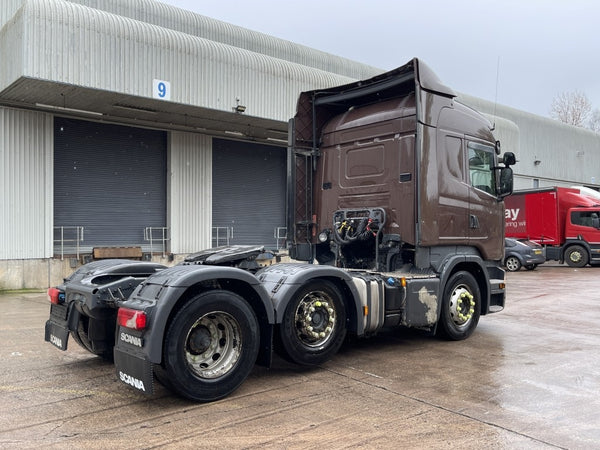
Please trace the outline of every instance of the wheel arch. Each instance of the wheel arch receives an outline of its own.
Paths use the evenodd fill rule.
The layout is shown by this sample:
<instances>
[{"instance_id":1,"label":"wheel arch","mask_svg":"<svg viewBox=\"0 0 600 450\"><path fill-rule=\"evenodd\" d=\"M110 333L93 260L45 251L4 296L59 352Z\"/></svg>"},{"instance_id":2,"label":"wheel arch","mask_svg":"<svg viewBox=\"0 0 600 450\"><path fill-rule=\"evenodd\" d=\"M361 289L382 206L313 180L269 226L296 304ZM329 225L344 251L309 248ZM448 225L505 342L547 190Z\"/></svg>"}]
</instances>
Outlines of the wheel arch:
<instances>
[{"instance_id":1,"label":"wheel arch","mask_svg":"<svg viewBox=\"0 0 600 450\"><path fill-rule=\"evenodd\" d=\"M510 257L514 257L518 259L522 266L525 264L525 261L521 255L517 253L507 253L503 259L503 264L505 264L507 259Z\"/></svg>"},{"instance_id":2,"label":"wheel arch","mask_svg":"<svg viewBox=\"0 0 600 450\"><path fill-rule=\"evenodd\" d=\"M346 324L349 331L358 332L363 330L357 330L358 317L360 306L359 295L350 275L346 270L331 266L306 264L280 264L266 268L257 274L270 294L275 308L276 316L275 320L277 324L281 323L287 306L297 292L308 283L315 281L324 280L330 282L337 287L340 291L346 312Z\"/></svg>"},{"instance_id":3,"label":"wheel arch","mask_svg":"<svg viewBox=\"0 0 600 450\"><path fill-rule=\"evenodd\" d=\"M468 256L466 257L457 257L452 259L444 269L440 275L440 285L439 298L442 299L447 283L451 276L460 271L464 271L470 273L475 279L478 285L481 295L481 310L480 314L484 315L488 313L490 301L490 281L488 273L480 257ZM441 299L438 303L438 320L440 316L442 308L442 303Z\"/></svg>"},{"instance_id":4,"label":"wheel arch","mask_svg":"<svg viewBox=\"0 0 600 450\"><path fill-rule=\"evenodd\" d=\"M235 293L244 299L255 312L260 328L260 343L257 363L268 366L271 361L273 324L275 319L273 306L266 291L254 275L243 270L229 267L187 266L192 268L185 271L183 275L168 278L168 286L159 291L160 295L156 298L154 310L152 312L152 323L148 339L147 355L150 361L157 364L162 362L163 343L166 330L178 311L192 299L200 293L212 290L225 290Z\"/></svg>"},{"instance_id":5,"label":"wheel arch","mask_svg":"<svg viewBox=\"0 0 600 450\"><path fill-rule=\"evenodd\" d=\"M329 282L337 288L341 294L341 300L344 306L346 313L346 324L347 330L354 333L358 333L357 326L360 303L357 299L358 294L354 285L351 281L351 277L345 278L323 275L325 276L316 276L306 279L300 284L294 285L294 289L290 289L284 299L280 303L277 312L277 324L281 323L285 309L289 303L299 290L307 284L312 282L323 281Z\"/></svg>"},{"instance_id":6,"label":"wheel arch","mask_svg":"<svg viewBox=\"0 0 600 450\"><path fill-rule=\"evenodd\" d=\"M240 296L248 303L255 313L259 324L260 334L260 338L259 353L257 358L257 362L262 365L269 367L271 363L273 323L273 308L268 308L257 289L246 281L232 278L212 279L219 287L218 288L207 286L205 282L199 282L189 287L177 301L169 315L163 331L163 340L164 338L164 333L175 315L183 306L198 294L212 290L218 289L232 292Z\"/></svg>"}]
</instances>

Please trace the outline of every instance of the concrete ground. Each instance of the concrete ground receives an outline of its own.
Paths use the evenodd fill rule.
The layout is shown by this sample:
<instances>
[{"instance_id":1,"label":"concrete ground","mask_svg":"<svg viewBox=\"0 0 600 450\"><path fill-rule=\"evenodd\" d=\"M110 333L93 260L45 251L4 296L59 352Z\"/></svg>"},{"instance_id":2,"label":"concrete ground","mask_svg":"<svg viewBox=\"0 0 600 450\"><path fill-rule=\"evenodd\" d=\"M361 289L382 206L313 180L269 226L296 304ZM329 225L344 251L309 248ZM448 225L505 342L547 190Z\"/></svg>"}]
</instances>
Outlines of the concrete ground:
<instances>
[{"instance_id":1,"label":"concrete ground","mask_svg":"<svg viewBox=\"0 0 600 450\"><path fill-rule=\"evenodd\" d=\"M112 365L90 355L70 340L68 352L59 351L43 340L49 305L44 294L0 294L0 448L259 448L263 449L338 448L548 448L600 448L600 268L573 269L565 266L545 265L531 272L508 273L509 296L505 311L482 318L474 335L464 342L447 342L411 332L395 332L346 346L332 361L313 369L300 368L277 359L272 369L256 367L250 378L232 396L212 404L197 404L181 399L160 386L155 397L144 397L117 381Z\"/></svg>"}]
</instances>

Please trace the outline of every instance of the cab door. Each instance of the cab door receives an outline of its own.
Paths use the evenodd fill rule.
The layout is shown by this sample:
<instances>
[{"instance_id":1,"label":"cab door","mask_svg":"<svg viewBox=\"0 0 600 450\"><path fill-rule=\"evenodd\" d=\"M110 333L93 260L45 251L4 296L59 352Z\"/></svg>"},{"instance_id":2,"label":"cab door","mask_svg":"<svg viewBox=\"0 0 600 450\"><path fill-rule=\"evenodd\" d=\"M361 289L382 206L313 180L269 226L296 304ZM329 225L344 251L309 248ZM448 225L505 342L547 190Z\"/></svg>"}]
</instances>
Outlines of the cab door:
<instances>
[{"instance_id":1,"label":"cab door","mask_svg":"<svg viewBox=\"0 0 600 450\"><path fill-rule=\"evenodd\" d=\"M498 236L504 236L504 215L502 209L502 203L497 201L493 167L497 166L494 147L488 143L466 139L467 155L468 161L469 195L468 239L470 244L478 248L481 252L484 259L502 259L502 247L497 244Z\"/></svg>"}]
</instances>

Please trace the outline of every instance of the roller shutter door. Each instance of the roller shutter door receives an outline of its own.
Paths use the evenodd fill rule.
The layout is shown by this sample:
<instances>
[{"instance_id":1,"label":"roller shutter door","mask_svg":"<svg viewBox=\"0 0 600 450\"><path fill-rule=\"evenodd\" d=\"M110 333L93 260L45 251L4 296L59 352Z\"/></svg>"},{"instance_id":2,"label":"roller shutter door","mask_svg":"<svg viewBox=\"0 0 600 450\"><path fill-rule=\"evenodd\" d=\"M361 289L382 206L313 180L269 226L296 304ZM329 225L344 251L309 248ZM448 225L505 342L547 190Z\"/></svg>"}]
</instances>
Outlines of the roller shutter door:
<instances>
[{"instance_id":1,"label":"roller shutter door","mask_svg":"<svg viewBox=\"0 0 600 450\"><path fill-rule=\"evenodd\" d=\"M286 152L285 148L252 143L213 139L213 220L212 225L213 245L238 244L264 245L269 248L276 248L284 244L284 239L276 239L277 232L281 236L285 236Z\"/></svg>"},{"instance_id":2,"label":"roller shutter door","mask_svg":"<svg viewBox=\"0 0 600 450\"><path fill-rule=\"evenodd\" d=\"M55 253L58 253L60 227L64 227L64 245L72 250L74 233L72 226L83 227L84 241L79 243L83 251L90 251L95 246L142 246L144 251L150 251L149 242L144 239L144 227L164 227L166 223L166 132L62 118L56 117L54 123L54 203ZM156 245L153 251L160 251Z\"/></svg>"}]
</instances>

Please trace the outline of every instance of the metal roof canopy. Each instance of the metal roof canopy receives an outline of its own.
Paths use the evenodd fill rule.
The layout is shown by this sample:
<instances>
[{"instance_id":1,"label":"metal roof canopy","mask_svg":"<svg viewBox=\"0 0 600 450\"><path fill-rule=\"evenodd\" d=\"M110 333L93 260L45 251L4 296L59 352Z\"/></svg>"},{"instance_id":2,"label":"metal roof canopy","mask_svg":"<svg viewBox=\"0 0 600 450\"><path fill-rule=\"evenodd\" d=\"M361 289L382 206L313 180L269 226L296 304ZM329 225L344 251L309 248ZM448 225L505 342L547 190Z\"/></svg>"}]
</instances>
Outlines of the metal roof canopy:
<instances>
[{"instance_id":1,"label":"metal roof canopy","mask_svg":"<svg viewBox=\"0 0 600 450\"><path fill-rule=\"evenodd\" d=\"M62 116L83 118L94 121L104 121L112 123L122 123L144 127L196 132L212 135L245 138L260 140L287 141L287 126L285 122L244 115L241 113L227 112L189 105L174 103L71 85L51 81L39 80L22 77L0 93L0 104L28 109L43 110Z\"/></svg>"},{"instance_id":2,"label":"metal roof canopy","mask_svg":"<svg viewBox=\"0 0 600 450\"><path fill-rule=\"evenodd\" d=\"M40 1L24 0L20 9L9 8L2 12L15 15L4 24L0 42L0 55L12 63L0 70L0 104L30 109L50 111L62 115L143 126L182 130L252 139L285 141L287 136L287 119L293 115L295 101L300 91L348 83L352 78L241 48L63 0ZM174 86L170 100L157 99L152 90L152 82L157 79L167 80ZM244 113L235 110L238 104L247 107Z\"/></svg>"}]
</instances>

